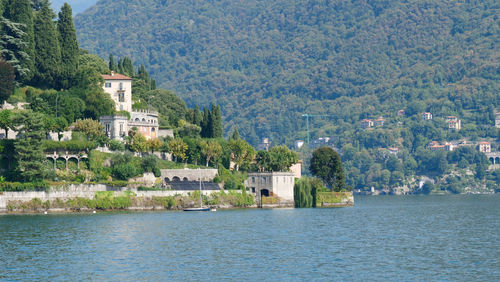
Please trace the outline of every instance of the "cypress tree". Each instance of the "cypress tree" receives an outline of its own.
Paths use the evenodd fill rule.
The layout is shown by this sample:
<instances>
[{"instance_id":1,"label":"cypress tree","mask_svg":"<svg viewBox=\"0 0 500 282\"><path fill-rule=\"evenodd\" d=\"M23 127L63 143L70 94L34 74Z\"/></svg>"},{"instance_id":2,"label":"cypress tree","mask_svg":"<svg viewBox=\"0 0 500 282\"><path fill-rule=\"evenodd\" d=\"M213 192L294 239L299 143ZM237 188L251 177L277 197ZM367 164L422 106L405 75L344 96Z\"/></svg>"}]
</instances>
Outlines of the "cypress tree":
<instances>
[{"instance_id":1,"label":"cypress tree","mask_svg":"<svg viewBox=\"0 0 500 282\"><path fill-rule=\"evenodd\" d=\"M122 65L123 63L123 74L127 75L131 77L134 76L134 68L131 59L127 57L124 57L123 60Z\"/></svg>"},{"instance_id":2,"label":"cypress tree","mask_svg":"<svg viewBox=\"0 0 500 282\"><path fill-rule=\"evenodd\" d=\"M3 104L4 101L8 99L13 92L14 88L14 84L15 78L14 68L8 63L4 61L0 58L0 104Z\"/></svg>"},{"instance_id":3,"label":"cypress tree","mask_svg":"<svg viewBox=\"0 0 500 282\"><path fill-rule=\"evenodd\" d=\"M199 110L198 106L196 104L193 110L193 124L197 125L201 127L202 126L202 122L203 118L202 114Z\"/></svg>"},{"instance_id":4,"label":"cypress tree","mask_svg":"<svg viewBox=\"0 0 500 282\"><path fill-rule=\"evenodd\" d=\"M214 106L215 105L211 104L211 109L208 110L208 114L207 131L207 137L210 138L214 138L214 114L213 116L214 110Z\"/></svg>"},{"instance_id":5,"label":"cypress tree","mask_svg":"<svg viewBox=\"0 0 500 282\"><path fill-rule=\"evenodd\" d=\"M122 74L124 73L123 66L123 60L121 57L118 61L118 65L116 70L117 72Z\"/></svg>"},{"instance_id":6,"label":"cypress tree","mask_svg":"<svg viewBox=\"0 0 500 282\"><path fill-rule=\"evenodd\" d=\"M115 62L114 57L112 53L110 53L109 58L109 69L112 71L117 71L117 66Z\"/></svg>"},{"instance_id":7,"label":"cypress tree","mask_svg":"<svg viewBox=\"0 0 500 282\"><path fill-rule=\"evenodd\" d=\"M61 61L61 56L56 27L53 21L55 16L48 3L43 3L41 9L36 13L35 22L35 63L36 71L33 80L33 84L42 87L50 87L57 88L57 78L59 77Z\"/></svg>"},{"instance_id":8,"label":"cypress tree","mask_svg":"<svg viewBox=\"0 0 500 282\"><path fill-rule=\"evenodd\" d=\"M231 139L234 140L239 140L240 138L239 132L237 128L233 131L233 133Z\"/></svg>"},{"instance_id":9,"label":"cypress tree","mask_svg":"<svg viewBox=\"0 0 500 282\"><path fill-rule=\"evenodd\" d=\"M209 138L211 137L210 133L209 126L210 115L208 109L204 107L203 110L203 118L201 122L202 131L201 132L201 136L204 138Z\"/></svg>"},{"instance_id":10,"label":"cypress tree","mask_svg":"<svg viewBox=\"0 0 500 282\"><path fill-rule=\"evenodd\" d=\"M157 89L156 80L152 79L151 80L150 86L151 84L151 90L156 90Z\"/></svg>"},{"instance_id":11,"label":"cypress tree","mask_svg":"<svg viewBox=\"0 0 500 282\"><path fill-rule=\"evenodd\" d=\"M59 13L59 17L57 25L59 33L59 41L61 53L61 59L62 63L61 72L61 86L64 88L69 88L73 79L73 78L78 66L78 55L79 49L72 17L72 9L69 4L65 3L62 7Z\"/></svg>"},{"instance_id":12,"label":"cypress tree","mask_svg":"<svg viewBox=\"0 0 500 282\"><path fill-rule=\"evenodd\" d=\"M212 105L210 124L212 138L218 138L223 137L221 114L220 106L216 105Z\"/></svg>"},{"instance_id":13,"label":"cypress tree","mask_svg":"<svg viewBox=\"0 0 500 282\"><path fill-rule=\"evenodd\" d=\"M33 12L30 4L30 0L11 0L10 3L5 10L6 17L12 22L19 23L19 29L23 31L23 33L20 38L24 43L12 52L27 54L23 56L17 56L21 68L27 70L23 73L16 72L19 81L25 82L30 80L33 76L35 69L34 59L35 53L34 33L33 18ZM7 34L11 36L14 34Z\"/></svg>"}]
</instances>

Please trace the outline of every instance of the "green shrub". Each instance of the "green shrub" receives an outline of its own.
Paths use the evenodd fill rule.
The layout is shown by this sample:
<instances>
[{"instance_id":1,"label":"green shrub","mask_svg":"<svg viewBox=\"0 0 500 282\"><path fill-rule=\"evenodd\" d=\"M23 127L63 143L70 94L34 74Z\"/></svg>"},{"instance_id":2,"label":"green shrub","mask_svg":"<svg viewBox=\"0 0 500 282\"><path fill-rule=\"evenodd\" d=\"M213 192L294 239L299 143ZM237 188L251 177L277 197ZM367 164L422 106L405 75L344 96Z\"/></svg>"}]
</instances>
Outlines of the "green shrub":
<instances>
[{"instance_id":1,"label":"green shrub","mask_svg":"<svg viewBox=\"0 0 500 282\"><path fill-rule=\"evenodd\" d=\"M116 197L112 198L112 208L115 209L123 209L127 208L131 206L131 201L130 197L126 196L119 196L121 197Z\"/></svg>"},{"instance_id":2,"label":"green shrub","mask_svg":"<svg viewBox=\"0 0 500 282\"><path fill-rule=\"evenodd\" d=\"M29 182L25 183L13 182L2 182L4 183L0 183L0 192L12 192L33 191L47 191L50 187L50 185L46 182L39 182L33 183Z\"/></svg>"},{"instance_id":3,"label":"green shrub","mask_svg":"<svg viewBox=\"0 0 500 282\"><path fill-rule=\"evenodd\" d=\"M130 163L125 163L127 164L121 164L112 168L112 175L116 178L120 180L127 180L137 175L137 171L135 166L134 165Z\"/></svg>"},{"instance_id":4,"label":"green shrub","mask_svg":"<svg viewBox=\"0 0 500 282\"><path fill-rule=\"evenodd\" d=\"M125 146L122 142L115 140L111 140L109 143L109 149L113 151L121 151L125 150Z\"/></svg>"},{"instance_id":5,"label":"green shrub","mask_svg":"<svg viewBox=\"0 0 500 282\"><path fill-rule=\"evenodd\" d=\"M141 162L141 166L145 173L146 172L153 172L156 170L158 170L158 158L154 155L149 155L147 156L142 158Z\"/></svg>"},{"instance_id":6,"label":"green shrub","mask_svg":"<svg viewBox=\"0 0 500 282\"><path fill-rule=\"evenodd\" d=\"M105 184L109 186L116 187L125 187L129 184L128 181L114 180L116 181L106 181L102 183Z\"/></svg>"},{"instance_id":7,"label":"green shrub","mask_svg":"<svg viewBox=\"0 0 500 282\"><path fill-rule=\"evenodd\" d=\"M176 206L177 206L177 200L175 196L168 196L164 197L153 197L153 202L154 200L155 205L160 205L168 209L170 209Z\"/></svg>"},{"instance_id":8,"label":"green shrub","mask_svg":"<svg viewBox=\"0 0 500 282\"><path fill-rule=\"evenodd\" d=\"M47 140L42 140L42 146L46 152L61 151L79 152L92 150L98 147L98 145L96 142L84 140L59 141Z\"/></svg>"},{"instance_id":9,"label":"green shrub","mask_svg":"<svg viewBox=\"0 0 500 282\"><path fill-rule=\"evenodd\" d=\"M140 186L136 189L139 191L164 191L169 190L168 188L156 187L148 187Z\"/></svg>"}]
</instances>

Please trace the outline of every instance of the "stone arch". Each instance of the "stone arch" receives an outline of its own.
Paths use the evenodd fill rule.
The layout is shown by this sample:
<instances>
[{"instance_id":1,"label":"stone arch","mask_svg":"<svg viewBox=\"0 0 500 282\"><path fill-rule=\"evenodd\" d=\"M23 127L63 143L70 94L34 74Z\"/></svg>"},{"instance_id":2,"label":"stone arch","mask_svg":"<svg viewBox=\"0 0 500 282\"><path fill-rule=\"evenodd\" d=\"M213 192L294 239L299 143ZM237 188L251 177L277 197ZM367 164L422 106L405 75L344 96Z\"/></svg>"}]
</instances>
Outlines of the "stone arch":
<instances>
[{"instance_id":1,"label":"stone arch","mask_svg":"<svg viewBox=\"0 0 500 282\"><path fill-rule=\"evenodd\" d=\"M61 156L58 156L55 160L56 164L56 168L59 169L67 169L67 159Z\"/></svg>"},{"instance_id":2,"label":"stone arch","mask_svg":"<svg viewBox=\"0 0 500 282\"><path fill-rule=\"evenodd\" d=\"M170 182L170 178L166 177L164 180L166 181L164 182Z\"/></svg>"},{"instance_id":3,"label":"stone arch","mask_svg":"<svg viewBox=\"0 0 500 282\"><path fill-rule=\"evenodd\" d=\"M141 120L138 118L135 119L136 123L137 122Z\"/></svg>"},{"instance_id":4,"label":"stone arch","mask_svg":"<svg viewBox=\"0 0 500 282\"><path fill-rule=\"evenodd\" d=\"M492 157L490 157L489 160L492 164L495 164L495 159Z\"/></svg>"},{"instance_id":5,"label":"stone arch","mask_svg":"<svg viewBox=\"0 0 500 282\"><path fill-rule=\"evenodd\" d=\"M178 176L174 176L172 179L172 181L180 181L180 178Z\"/></svg>"},{"instance_id":6,"label":"stone arch","mask_svg":"<svg viewBox=\"0 0 500 282\"><path fill-rule=\"evenodd\" d=\"M68 156L67 163L67 168L69 168L69 166L73 163L78 169L79 167L79 163L80 161L78 157L74 156L70 156L69 158Z\"/></svg>"},{"instance_id":7,"label":"stone arch","mask_svg":"<svg viewBox=\"0 0 500 282\"><path fill-rule=\"evenodd\" d=\"M270 195L270 193L268 189L261 189L260 192L261 196L265 197L269 197Z\"/></svg>"},{"instance_id":8,"label":"stone arch","mask_svg":"<svg viewBox=\"0 0 500 282\"><path fill-rule=\"evenodd\" d=\"M145 117L144 119L143 117L142 122L146 122Z\"/></svg>"},{"instance_id":9,"label":"stone arch","mask_svg":"<svg viewBox=\"0 0 500 282\"><path fill-rule=\"evenodd\" d=\"M52 163L53 163L54 169L56 169L56 158L52 156L47 156L46 159Z\"/></svg>"},{"instance_id":10,"label":"stone arch","mask_svg":"<svg viewBox=\"0 0 500 282\"><path fill-rule=\"evenodd\" d=\"M188 181L188 179L189 178L185 177L184 176L183 181Z\"/></svg>"},{"instance_id":11,"label":"stone arch","mask_svg":"<svg viewBox=\"0 0 500 282\"><path fill-rule=\"evenodd\" d=\"M495 160L495 164L500 164L500 157L496 157Z\"/></svg>"}]
</instances>

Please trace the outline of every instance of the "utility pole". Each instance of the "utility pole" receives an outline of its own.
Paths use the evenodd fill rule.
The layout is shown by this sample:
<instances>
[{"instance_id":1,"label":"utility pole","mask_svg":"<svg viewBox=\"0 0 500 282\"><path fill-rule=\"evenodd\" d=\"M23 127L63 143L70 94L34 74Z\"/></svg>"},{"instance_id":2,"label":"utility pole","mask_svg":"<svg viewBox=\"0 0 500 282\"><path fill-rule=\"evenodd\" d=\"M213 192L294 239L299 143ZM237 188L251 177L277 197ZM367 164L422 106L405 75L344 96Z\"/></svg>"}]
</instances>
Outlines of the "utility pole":
<instances>
[{"instance_id":1,"label":"utility pole","mask_svg":"<svg viewBox=\"0 0 500 282\"><path fill-rule=\"evenodd\" d=\"M328 117L333 115L316 115L302 114L302 117L306 117L306 121L307 137L307 144L311 143L310 142L310 138L309 123L309 117Z\"/></svg>"}]
</instances>

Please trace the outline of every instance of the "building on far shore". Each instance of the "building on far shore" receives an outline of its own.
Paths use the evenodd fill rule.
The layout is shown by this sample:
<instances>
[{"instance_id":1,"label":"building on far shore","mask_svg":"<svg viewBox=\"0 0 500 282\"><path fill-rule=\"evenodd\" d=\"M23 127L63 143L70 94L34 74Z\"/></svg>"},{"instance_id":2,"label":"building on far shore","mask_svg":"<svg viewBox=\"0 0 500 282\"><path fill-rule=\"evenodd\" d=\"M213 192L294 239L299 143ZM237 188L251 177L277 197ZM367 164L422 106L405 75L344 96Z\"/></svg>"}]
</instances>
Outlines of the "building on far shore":
<instances>
[{"instance_id":1,"label":"building on far shore","mask_svg":"<svg viewBox=\"0 0 500 282\"><path fill-rule=\"evenodd\" d=\"M269 138L263 138L261 142L257 147L258 150L264 150L268 151L270 146Z\"/></svg>"},{"instance_id":2,"label":"building on far shore","mask_svg":"<svg viewBox=\"0 0 500 282\"><path fill-rule=\"evenodd\" d=\"M132 111L132 78L112 72L110 75L102 75L105 82L104 85L104 91L109 94L112 99L115 103L117 114L110 116L101 116L99 120L105 129L105 133L109 138L117 140L122 140L128 133L132 129L143 135L148 139L158 138L159 125L158 120L158 112L146 110Z\"/></svg>"},{"instance_id":3,"label":"building on far shore","mask_svg":"<svg viewBox=\"0 0 500 282\"><path fill-rule=\"evenodd\" d=\"M500 128L500 112L497 112L495 115L495 126L496 128Z\"/></svg>"},{"instance_id":4,"label":"building on far shore","mask_svg":"<svg viewBox=\"0 0 500 282\"><path fill-rule=\"evenodd\" d=\"M486 142L479 142L477 147L478 151L485 153L490 153L491 151L491 144L492 143L484 141Z\"/></svg>"},{"instance_id":5,"label":"building on far shore","mask_svg":"<svg viewBox=\"0 0 500 282\"><path fill-rule=\"evenodd\" d=\"M295 140L294 145L295 148L298 149L302 148L304 144L304 141L302 140Z\"/></svg>"},{"instance_id":6,"label":"building on far shore","mask_svg":"<svg viewBox=\"0 0 500 282\"><path fill-rule=\"evenodd\" d=\"M385 121L386 120L382 117L380 117L374 121L374 125L378 127L380 127L384 125Z\"/></svg>"},{"instance_id":7,"label":"building on far shore","mask_svg":"<svg viewBox=\"0 0 500 282\"><path fill-rule=\"evenodd\" d=\"M457 131L461 129L461 120L459 119L455 116L448 116L447 118L446 116L446 121L448 128L448 129L453 130L457 130Z\"/></svg>"},{"instance_id":8,"label":"building on far shore","mask_svg":"<svg viewBox=\"0 0 500 282\"><path fill-rule=\"evenodd\" d=\"M421 114L422 119L427 120L432 120L433 118L432 114L429 112L425 112Z\"/></svg>"},{"instance_id":9,"label":"building on far shore","mask_svg":"<svg viewBox=\"0 0 500 282\"><path fill-rule=\"evenodd\" d=\"M364 128L369 128L374 126L374 124L372 120L368 119L363 119L361 122L361 127Z\"/></svg>"}]
</instances>

